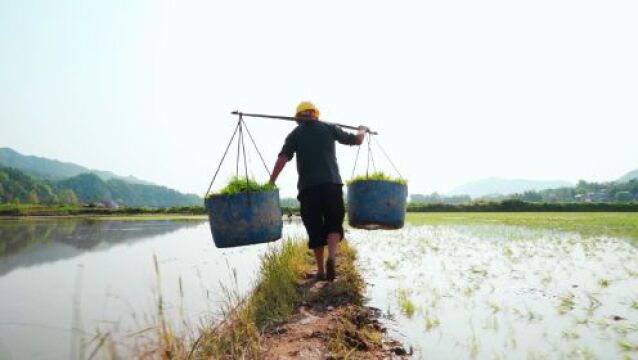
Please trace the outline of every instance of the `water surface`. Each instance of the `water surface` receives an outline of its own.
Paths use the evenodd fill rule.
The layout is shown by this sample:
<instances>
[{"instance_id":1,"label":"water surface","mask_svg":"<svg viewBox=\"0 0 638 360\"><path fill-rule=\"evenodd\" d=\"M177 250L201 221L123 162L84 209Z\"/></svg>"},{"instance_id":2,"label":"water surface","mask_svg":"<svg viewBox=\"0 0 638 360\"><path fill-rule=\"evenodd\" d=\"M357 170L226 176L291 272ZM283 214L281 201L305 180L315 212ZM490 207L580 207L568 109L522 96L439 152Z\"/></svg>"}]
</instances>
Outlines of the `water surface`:
<instances>
[{"instance_id":1,"label":"water surface","mask_svg":"<svg viewBox=\"0 0 638 360\"><path fill-rule=\"evenodd\" d=\"M400 231L351 231L350 238L358 250L362 272L369 283L368 292L371 305L378 307L395 320L394 331L416 350L416 358L448 359L453 358L505 359L516 358L618 358L638 356L638 250L630 237L605 236L603 228L589 236L552 227L505 225L486 222L482 224L448 224L408 225Z\"/></svg>"},{"instance_id":2,"label":"water surface","mask_svg":"<svg viewBox=\"0 0 638 360\"><path fill-rule=\"evenodd\" d=\"M223 285L243 293L252 287L259 264L259 257L272 243L231 249L217 249L213 244L207 220L158 220L130 221L90 220L0 220L0 359L59 359L87 357L96 344L90 341L96 334L110 332L114 340L118 338L125 353L127 336L156 324L158 296L161 292L168 320L174 324L197 324L201 321L214 320L224 299L221 289ZM285 231L286 236L294 236L301 230L298 224L287 224ZM159 264L159 276L155 271L154 256Z\"/></svg>"}]
</instances>

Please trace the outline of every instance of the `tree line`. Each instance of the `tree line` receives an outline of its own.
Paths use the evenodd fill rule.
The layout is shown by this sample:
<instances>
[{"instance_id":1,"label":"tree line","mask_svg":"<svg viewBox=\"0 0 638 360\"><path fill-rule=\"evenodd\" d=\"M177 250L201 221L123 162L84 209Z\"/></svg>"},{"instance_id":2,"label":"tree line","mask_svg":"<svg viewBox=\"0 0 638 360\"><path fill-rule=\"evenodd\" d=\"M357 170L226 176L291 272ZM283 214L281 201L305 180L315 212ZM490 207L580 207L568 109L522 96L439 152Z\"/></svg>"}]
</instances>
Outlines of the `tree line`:
<instances>
[{"instance_id":1,"label":"tree line","mask_svg":"<svg viewBox=\"0 0 638 360\"><path fill-rule=\"evenodd\" d=\"M148 207L161 208L177 206L190 206L202 204L202 199L196 195L186 194L161 186L151 185L133 184L117 179L103 180L96 175L91 173L82 174L58 181L54 181L34 178L17 169L0 166L0 203L29 204L40 204L97 205L107 207L117 207L121 206L134 207Z\"/></svg>"}]
</instances>

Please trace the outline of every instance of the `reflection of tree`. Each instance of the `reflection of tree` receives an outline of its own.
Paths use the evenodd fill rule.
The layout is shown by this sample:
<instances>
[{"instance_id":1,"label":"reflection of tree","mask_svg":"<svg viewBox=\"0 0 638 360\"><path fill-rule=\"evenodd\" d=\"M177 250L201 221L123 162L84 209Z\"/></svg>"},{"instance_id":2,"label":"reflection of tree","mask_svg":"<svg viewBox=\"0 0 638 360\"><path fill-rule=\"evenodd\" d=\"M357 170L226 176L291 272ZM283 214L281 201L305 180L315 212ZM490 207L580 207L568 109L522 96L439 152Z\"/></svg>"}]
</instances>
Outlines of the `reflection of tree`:
<instances>
[{"instance_id":1,"label":"reflection of tree","mask_svg":"<svg viewBox=\"0 0 638 360\"><path fill-rule=\"evenodd\" d=\"M17 254L24 251L32 245L37 243L54 242L65 244L80 250L90 250L101 244L113 244L137 240L167 233L186 227L201 223L194 221L172 221L162 220L154 221L150 220L144 221L117 221L84 219L78 220L8 221L0 221L0 258Z\"/></svg>"},{"instance_id":2,"label":"reflection of tree","mask_svg":"<svg viewBox=\"0 0 638 360\"><path fill-rule=\"evenodd\" d=\"M0 257L2 257L21 252L33 244L47 242L61 229L68 229L70 226L72 231L78 223L69 221L59 222L4 221L0 223Z\"/></svg>"}]
</instances>

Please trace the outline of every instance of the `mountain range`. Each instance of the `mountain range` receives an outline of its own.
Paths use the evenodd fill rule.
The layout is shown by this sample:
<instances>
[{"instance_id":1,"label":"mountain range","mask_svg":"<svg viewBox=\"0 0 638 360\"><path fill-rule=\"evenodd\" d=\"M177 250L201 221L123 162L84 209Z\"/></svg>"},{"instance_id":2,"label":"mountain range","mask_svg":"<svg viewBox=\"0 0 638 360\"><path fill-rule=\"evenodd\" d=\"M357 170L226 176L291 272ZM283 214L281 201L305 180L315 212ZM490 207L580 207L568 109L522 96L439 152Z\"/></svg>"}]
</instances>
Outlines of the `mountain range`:
<instances>
[{"instance_id":1,"label":"mountain range","mask_svg":"<svg viewBox=\"0 0 638 360\"><path fill-rule=\"evenodd\" d=\"M469 182L454 189L449 193L453 195L469 195L473 198L494 195L505 195L524 192L532 190L537 191L553 188L569 187L575 185L567 181L557 180L537 180L513 179L492 177L470 182Z\"/></svg>"},{"instance_id":2,"label":"mountain range","mask_svg":"<svg viewBox=\"0 0 638 360\"><path fill-rule=\"evenodd\" d=\"M539 180L513 179L494 177L491 177L469 182L454 189L448 194L453 195L469 195L474 198L483 197L507 195L518 193L523 193L527 191L540 191L550 189L556 189L561 188L572 187L576 184L562 180ZM617 183L627 182L633 179L638 179L638 169L631 171L614 181Z\"/></svg>"},{"instance_id":3,"label":"mountain range","mask_svg":"<svg viewBox=\"0 0 638 360\"><path fill-rule=\"evenodd\" d=\"M77 164L35 156L23 155L10 148L0 148L0 203L18 200L24 202L31 202L35 199L45 203L66 202L94 203L101 202L113 205L161 207L199 205L203 202L198 195L186 194L131 176L121 176L109 171L91 169ZM451 191L449 195L468 195L474 198L507 195L532 191L573 187L571 182L560 180L532 180L491 177L464 184ZM638 178L638 169L629 172L615 181L619 183Z\"/></svg>"},{"instance_id":4,"label":"mountain range","mask_svg":"<svg viewBox=\"0 0 638 360\"><path fill-rule=\"evenodd\" d=\"M132 176L120 176L108 171L104 171L92 169L79 165L73 163L60 161L37 156L23 155L10 148L0 148L0 165L17 169L34 177L44 179L57 181L83 174L90 173L94 174L104 181L112 179L122 180L131 184L156 185L152 183Z\"/></svg>"},{"instance_id":5,"label":"mountain range","mask_svg":"<svg viewBox=\"0 0 638 360\"><path fill-rule=\"evenodd\" d=\"M0 203L5 202L48 203L48 204L63 203L75 204L79 203L90 204L100 203L110 206L155 207L191 206L202 204L202 200L199 196L191 194L184 194L172 189L161 186L130 176L120 176L108 171L92 170L77 164L33 156L27 156L19 153L9 148L0 148Z\"/></svg>"}]
</instances>

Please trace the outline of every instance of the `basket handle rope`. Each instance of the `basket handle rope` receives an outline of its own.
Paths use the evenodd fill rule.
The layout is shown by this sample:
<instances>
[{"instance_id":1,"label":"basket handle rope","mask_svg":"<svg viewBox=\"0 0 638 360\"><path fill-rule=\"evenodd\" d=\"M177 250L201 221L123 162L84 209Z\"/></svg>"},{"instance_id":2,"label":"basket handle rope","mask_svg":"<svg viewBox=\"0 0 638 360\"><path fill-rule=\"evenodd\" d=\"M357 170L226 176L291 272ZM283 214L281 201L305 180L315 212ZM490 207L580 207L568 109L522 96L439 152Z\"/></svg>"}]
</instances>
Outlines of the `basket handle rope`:
<instances>
[{"instance_id":1,"label":"basket handle rope","mask_svg":"<svg viewBox=\"0 0 638 360\"><path fill-rule=\"evenodd\" d=\"M399 178L403 179L402 175L383 147L381 145L377 137L370 133L368 137L367 146L366 145L367 151L366 178L370 177L369 176L369 172L370 164L372 164L373 171L376 172L377 171L373 153L373 149L372 145L373 141L380 150L392 167L394 171L398 174ZM361 148L359 144L357 151L353 168L351 178L354 178L355 173Z\"/></svg>"},{"instance_id":2,"label":"basket handle rope","mask_svg":"<svg viewBox=\"0 0 638 360\"><path fill-rule=\"evenodd\" d=\"M246 155L244 129L259 156L269 176L271 175L267 165L257 145L244 120L242 114L239 114L239 118L233 132L215 172L207 190L205 194L205 198L209 194L215 180L218 175L222 165L235 138L237 135L237 154L235 168L235 175L239 177L239 166L243 154L244 171L247 185L246 190L247 192L249 179L248 174L248 168Z\"/></svg>"}]
</instances>

